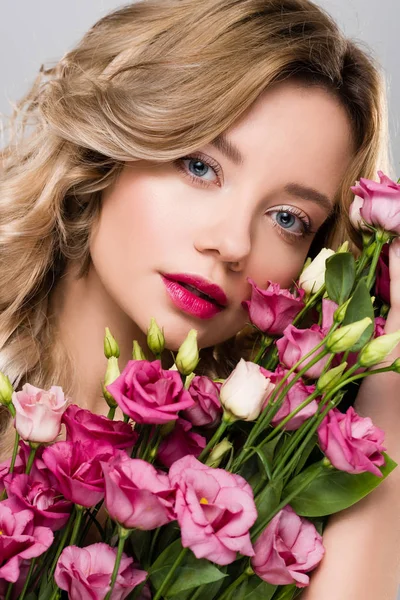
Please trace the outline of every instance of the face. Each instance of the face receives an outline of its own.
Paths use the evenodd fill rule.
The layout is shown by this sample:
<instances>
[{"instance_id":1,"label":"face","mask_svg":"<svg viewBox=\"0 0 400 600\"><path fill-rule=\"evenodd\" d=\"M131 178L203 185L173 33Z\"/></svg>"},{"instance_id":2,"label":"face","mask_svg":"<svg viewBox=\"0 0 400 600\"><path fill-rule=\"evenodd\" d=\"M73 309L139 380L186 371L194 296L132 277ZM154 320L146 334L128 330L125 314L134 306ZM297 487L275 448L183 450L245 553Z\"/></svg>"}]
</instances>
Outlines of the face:
<instances>
[{"instance_id":1,"label":"face","mask_svg":"<svg viewBox=\"0 0 400 600\"><path fill-rule=\"evenodd\" d=\"M266 288L268 279L288 288L299 274L314 236L332 210L334 197L351 158L353 150L350 125L344 109L323 89L302 87L293 82L283 82L265 91L238 122L224 133L224 139L200 148L195 152L172 163L154 164L144 161L127 163L115 183L104 192L100 219L91 236L92 270L113 302L142 332L146 332L152 315L164 331L168 348L177 349L191 328L197 329L199 347L206 347L230 338L249 321L241 303L250 297L249 277L261 288ZM226 296L227 305L223 308L198 296L172 280L177 274L202 278L221 287ZM197 279L180 278L185 284L200 285ZM227 142L236 148L235 156L226 152ZM314 194L301 188L314 188Z\"/></svg>"}]
</instances>

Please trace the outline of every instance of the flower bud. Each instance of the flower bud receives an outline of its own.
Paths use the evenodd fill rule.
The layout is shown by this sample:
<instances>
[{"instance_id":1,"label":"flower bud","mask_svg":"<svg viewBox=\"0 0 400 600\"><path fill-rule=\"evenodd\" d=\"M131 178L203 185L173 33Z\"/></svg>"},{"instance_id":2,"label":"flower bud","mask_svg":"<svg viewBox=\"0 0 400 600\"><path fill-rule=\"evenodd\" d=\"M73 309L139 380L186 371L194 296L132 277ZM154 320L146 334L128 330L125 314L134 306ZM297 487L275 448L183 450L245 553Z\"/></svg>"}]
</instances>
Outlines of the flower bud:
<instances>
[{"instance_id":1,"label":"flower bud","mask_svg":"<svg viewBox=\"0 0 400 600\"><path fill-rule=\"evenodd\" d=\"M325 281L326 259L336 253L331 249L323 248L307 268L304 269L299 278L299 286L309 294L316 294L324 285Z\"/></svg>"},{"instance_id":2,"label":"flower bud","mask_svg":"<svg viewBox=\"0 0 400 600\"><path fill-rule=\"evenodd\" d=\"M199 361L199 355L197 343L197 329L191 329L188 334L185 340L180 347L175 361L178 371L183 375L190 375L196 367Z\"/></svg>"},{"instance_id":3,"label":"flower bud","mask_svg":"<svg viewBox=\"0 0 400 600\"><path fill-rule=\"evenodd\" d=\"M242 358L229 376L222 385L220 391L220 401L228 415L223 418L229 421L237 419L248 421L254 421L259 415L267 399L271 394L275 386L261 371L260 366L250 361L246 361Z\"/></svg>"},{"instance_id":4,"label":"flower bud","mask_svg":"<svg viewBox=\"0 0 400 600\"><path fill-rule=\"evenodd\" d=\"M330 334L326 340L325 345L329 352L334 353L340 353L350 349L359 339L368 326L373 322L368 316L363 319L341 327Z\"/></svg>"},{"instance_id":5,"label":"flower bud","mask_svg":"<svg viewBox=\"0 0 400 600\"><path fill-rule=\"evenodd\" d=\"M146 357L141 347L138 342L135 339L133 342L133 347L132 356L133 360L146 360Z\"/></svg>"},{"instance_id":6,"label":"flower bud","mask_svg":"<svg viewBox=\"0 0 400 600\"><path fill-rule=\"evenodd\" d=\"M147 344L149 348L154 355L159 355L163 352L165 345L165 338L162 330L158 326L154 317L152 316L150 326L147 333Z\"/></svg>"},{"instance_id":7,"label":"flower bud","mask_svg":"<svg viewBox=\"0 0 400 600\"><path fill-rule=\"evenodd\" d=\"M14 391L10 381L8 377L0 371L0 404L7 406L12 403L12 395Z\"/></svg>"},{"instance_id":8,"label":"flower bud","mask_svg":"<svg viewBox=\"0 0 400 600\"><path fill-rule=\"evenodd\" d=\"M114 357L119 358L120 352L119 347L115 339L110 332L109 328L105 328L106 334L104 340L104 353L107 359Z\"/></svg>"},{"instance_id":9,"label":"flower bud","mask_svg":"<svg viewBox=\"0 0 400 600\"><path fill-rule=\"evenodd\" d=\"M332 389L336 386L340 379L343 373L347 366L347 362L344 362L339 365L329 370L325 373L321 375L316 384L318 391L322 392L326 392Z\"/></svg>"},{"instance_id":10,"label":"flower bud","mask_svg":"<svg viewBox=\"0 0 400 600\"><path fill-rule=\"evenodd\" d=\"M397 358L392 364L391 366L393 371L397 373L400 373L400 358Z\"/></svg>"},{"instance_id":11,"label":"flower bud","mask_svg":"<svg viewBox=\"0 0 400 600\"><path fill-rule=\"evenodd\" d=\"M337 250L337 253L347 253L349 249L349 243L346 239Z\"/></svg>"},{"instance_id":12,"label":"flower bud","mask_svg":"<svg viewBox=\"0 0 400 600\"><path fill-rule=\"evenodd\" d=\"M400 331L397 332L383 335L370 341L361 351L359 355L359 362L362 367L369 367L379 363L387 357L400 341Z\"/></svg>"},{"instance_id":13,"label":"flower bud","mask_svg":"<svg viewBox=\"0 0 400 600\"><path fill-rule=\"evenodd\" d=\"M340 323L344 320L347 308L351 298L348 299L348 300L338 307L334 313L333 318L335 323Z\"/></svg>"},{"instance_id":14,"label":"flower bud","mask_svg":"<svg viewBox=\"0 0 400 600\"><path fill-rule=\"evenodd\" d=\"M205 464L211 467L215 468L219 467L222 460L227 453L231 451L233 444L227 439L229 438L225 438L215 446L209 455L207 459Z\"/></svg>"},{"instance_id":15,"label":"flower bud","mask_svg":"<svg viewBox=\"0 0 400 600\"><path fill-rule=\"evenodd\" d=\"M105 387L109 385L115 381L119 377L120 373L118 363L118 359L113 356L108 359L108 363L106 372L104 382L102 386L103 395L109 407L116 407L117 405L116 401L110 393Z\"/></svg>"}]
</instances>

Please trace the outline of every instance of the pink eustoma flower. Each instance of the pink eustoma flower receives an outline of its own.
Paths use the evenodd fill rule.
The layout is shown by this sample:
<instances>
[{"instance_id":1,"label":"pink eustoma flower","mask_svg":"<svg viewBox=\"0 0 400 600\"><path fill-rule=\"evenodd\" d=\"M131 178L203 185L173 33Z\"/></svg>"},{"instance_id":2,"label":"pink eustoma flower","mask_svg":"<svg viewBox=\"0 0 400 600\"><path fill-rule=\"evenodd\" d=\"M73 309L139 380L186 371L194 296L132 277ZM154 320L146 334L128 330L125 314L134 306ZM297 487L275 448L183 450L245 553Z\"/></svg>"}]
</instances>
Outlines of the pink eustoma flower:
<instances>
[{"instance_id":1,"label":"pink eustoma flower","mask_svg":"<svg viewBox=\"0 0 400 600\"><path fill-rule=\"evenodd\" d=\"M289 324L283 332L283 337L276 342L280 362L286 367L290 369L303 357L307 354L324 339L324 334L319 326L315 324L308 329L299 329ZM313 379L318 379L329 357L327 355L318 361L318 362L308 369L304 376ZM308 362L321 351L321 347L309 357ZM306 363L300 365L298 371L302 369Z\"/></svg>"},{"instance_id":2,"label":"pink eustoma flower","mask_svg":"<svg viewBox=\"0 0 400 600\"><path fill-rule=\"evenodd\" d=\"M274 585L287 585L295 583L297 587L302 588L309 585L309 577L305 574L315 568L321 560L325 552L321 536L310 521L297 515L288 504L272 519L255 543L254 547L255 555L251 560L251 565L255 573L263 580Z\"/></svg>"},{"instance_id":3,"label":"pink eustoma flower","mask_svg":"<svg viewBox=\"0 0 400 600\"><path fill-rule=\"evenodd\" d=\"M57 564L54 577L57 585L60 589L67 591L69 600L103 600L110 589L110 582L116 558L117 550L104 543L98 543L82 548L75 546L66 547L61 554ZM123 600L131 593L133 589L146 579L147 572L133 568L133 558L123 553L113 591L111 596L112 600Z\"/></svg>"},{"instance_id":4,"label":"pink eustoma flower","mask_svg":"<svg viewBox=\"0 0 400 600\"><path fill-rule=\"evenodd\" d=\"M197 433L191 431L192 426L190 422L183 419L178 419L172 432L164 438L159 447L157 454L157 458L164 466L168 468L177 460L187 455L191 455L198 457L206 445L206 438Z\"/></svg>"},{"instance_id":5,"label":"pink eustoma flower","mask_svg":"<svg viewBox=\"0 0 400 600\"><path fill-rule=\"evenodd\" d=\"M302 379L299 379L291 388L287 393L281 406L272 419L271 423L274 427L285 418L312 394L315 390L315 385L306 385ZM303 408L284 425L284 430L295 430L299 428L302 423L315 414L318 408L318 402L314 399ZM263 374L267 377L276 385L281 381L288 371L278 366L274 373L262 368ZM293 372L287 379L287 384L291 382L295 375Z\"/></svg>"},{"instance_id":6,"label":"pink eustoma flower","mask_svg":"<svg viewBox=\"0 0 400 600\"><path fill-rule=\"evenodd\" d=\"M175 519L173 508L174 493L172 489L167 475L157 470L149 463L140 459L132 459L120 452L111 460L102 464L105 480L105 505L111 518L127 529L137 528L144 530L150 530L161 526Z\"/></svg>"},{"instance_id":7,"label":"pink eustoma flower","mask_svg":"<svg viewBox=\"0 0 400 600\"><path fill-rule=\"evenodd\" d=\"M251 487L242 477L219 468L212 468L205 465L192 456L185 456L170 467L169 474L171 485L176 488L176 500L175 509L181 532L183 547L189 547L197 558L205 558L221 565L227 565L235 560L238 552L247 556L253 556L254 552L250 539L249 530L257 518L257 513Z\"/></svg>"},{"instance_id":8,"label":"pink eustoma flower","mask_svg":"<svg viewBox=\"0 0 400 600\"><path fill-rule=\"evenodd\" d=\"M360 473L368 471L380 477L383 475L378 468L386 463L382 452L387 449L382 445L384 438L384 431L374 425L369 417L360 417L351 406L344 414L334 407L327 414L318 429L319 443L322 451L337 469L351 473Z\"/></svg>"},{"instance_id":9,"label":"pink eustoma flower","mask_svg":"<svg viewBox=\"0 0 400 600\"><path fill-rule=\"evenodd\" d=\"M188 391L195 403L193 406L182 412L183 417L187 419L195 426L212 426L217 424L220 420L222 413L222 406L219 399L219 391L222 384L214 382L209 378L205 376L195 376L191 382Z\"/></svg>"},{"instance_id":10,"label":"pink eustoma flower","mask_svg":"<svg viewBox=\"0 0 400 600\"><path fill-rule=\"evenodd\" d=\"M68 520L72 509L72 503L61 497L59 491L53 487L50 481L35 481L31 475L13 473L5 478L5 485L8 497L7 504L14 511L19 511L25 509L30 509L34 514L35 525L49 527L52 531L56 531L62 528Z\"/></svg>"},{"instance_id":11,"label":"pink eustoma flower","mask_svg":"<svg viewBox=\"0 0 400 600\"><path fill-rule=\"evenodd\" d=\"M354 225L363 227L361 218L369 225L395 234L400 235L400 185L396 183L387 176L381 171L377 171L381 181L378 182L364 178L360 178L359 184L350 188L356 196L354 207L351 207L350 217Z\"/></svg>"},{"instance_id":12,"label":"pink eustoma flower","mask_svg":"<svg viewBox=\"0 0 400 600\"><path fill-rule=\"evenodd\" d=\"M57 386L53 386L47 391L41 389L27 383L23 386L21 391L14 392L12 396L12 402L16 411L15 422L15 428L23 440L39 443L48 443L54 441L60 432L62 415L67 406L68 401L65 397L61 387Z\"/></svg>"},{"instance_id":13,"label":"pink eustoma flower","mask_svg":"<svg viewBox=\"0 0 400 600\"><path fill-rule=\"evenodd\" d=\"M78 442L65 442L56 443L46 448L43 453L43 460L58 482L58 488L66 499L76 504L87 507L92 507L104 498L104 478L100 462L110 460L112 454L103 449L99 454L95 444L82 444Z\"/></svg>"},{"instance_id":14,"label":"pink eustoma flower","mask_svg":"<svg viewBox=\"0 0 400 600\"><path fill-rule=\"evenodd\" d=\"M377 266L376 279L375 290L377 295L381 298L383 302L390 306L390 283L389 260L389 245L385 244L382 249L378 262Z\"/></svg>"},{"instance_id":15,"label":"pink eustoma flower","mask_svg":"<svg viewBox=\"0 0 400 600\"><path fill-rule=\"evenodd\" d=\"M110 446L116 449L132 448L135 444L138 436L133 430L131 425L122 421L115 421L101 415L94 414L90 411L81 408L75 404L71 404L64 413L62 421L65 425L67 434L66 439L70 441L90 442L95 444L97 451L104 447Z\"/></svg>"},{"instance_id":16,"label":"pink eustoma flower","mask_svg":"<svg viewBox=\"0 0 400 600\"><path fill-rule=\"evenodd\" d=\"M25 559L29 559L40 556L49 548L53 541L53 533L48 527L34 526L34 515L32 511L28 510L24 510L17 512L12 511L6 502L0 502L0 578L10 582L16 582L20 575L21 562Z\"/></svg>"},{"instance_id":17,"label":"pink eustoma flower","mask_svg":"<svg viewBox=\"0 0 400 600\"><path fill-rule=\"evenodd\" d=\"M289 323L290 324L304 306L303 298L305 293L303 289L299 289L297 294L293 294L286 289L281 289L279 285L268 280L268 286L265 290L260 288L249 277L248 280L252 287L251 300L242 302L242 306L248 311L251 322L262 331L271 335L280 335Z\"/></svg>"},{"instance_id":18,"label":"pink eustoma flower","mask_svg":"<svg viewBox=\"0 0 400 600\"><path fill-rule=\"evenodd\" d=\"M162 424L178 418L178 412L189 408L195 404L187 389L185 391L179 372L171 370L163 370L160 360L151 361L141 360L130 360L120 376L106 388L117 402L123 413L129 416L136 422L143 424Z\"/></svg>"}]
</instances>

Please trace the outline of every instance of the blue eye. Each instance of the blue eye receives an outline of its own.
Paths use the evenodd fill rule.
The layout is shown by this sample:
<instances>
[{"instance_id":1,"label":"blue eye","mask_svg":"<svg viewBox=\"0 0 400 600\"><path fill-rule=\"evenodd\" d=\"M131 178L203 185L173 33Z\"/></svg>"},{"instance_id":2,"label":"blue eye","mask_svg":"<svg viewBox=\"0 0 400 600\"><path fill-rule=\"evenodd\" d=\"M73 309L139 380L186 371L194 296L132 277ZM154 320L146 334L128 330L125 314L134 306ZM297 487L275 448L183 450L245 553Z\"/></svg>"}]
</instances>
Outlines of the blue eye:
<instances>
[{"instance_id":1,"label":"blue eye","mask_svg":"<svg viewBox=\"0 0 400 600\"><path fill-rule=\"evenodd\" d=\"M208 186L213 183L219 186L221 182L219 176L221 169L219 165L209 157L206 159L201 156L185 156L175 161L176 167L192 180L194 183L198 183L202 185Z\"/></svg>"},{"instance_id":2,"label":"blue eye","mask_svg":"<svg viewBox=\"0 0 400 600\"><path fill-rule=\"evenodd\" d=\"M296 207L290 206L284 206L280 207L275 207L267 212L267 215L271 217L273 226L278 228L278 232L282 235L294 238L305 237L312 233L310 221L306 214Z\"/></svg>"}]
</instances>

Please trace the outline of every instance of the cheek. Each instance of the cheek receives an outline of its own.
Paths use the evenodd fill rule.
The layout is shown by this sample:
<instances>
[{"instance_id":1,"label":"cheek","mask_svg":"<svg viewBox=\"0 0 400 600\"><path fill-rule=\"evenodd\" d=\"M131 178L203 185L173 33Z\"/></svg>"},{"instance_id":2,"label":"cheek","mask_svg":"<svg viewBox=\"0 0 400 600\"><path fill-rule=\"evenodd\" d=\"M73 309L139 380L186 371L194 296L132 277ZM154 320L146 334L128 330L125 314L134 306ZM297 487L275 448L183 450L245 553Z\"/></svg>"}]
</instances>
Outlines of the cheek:
<instances>
[{"instance_id":1,"label":"cheek","mask_svg":"<svg viewBox=\"0 0 400 600\"><path fill-rule=\"evenodd\" d=\"M263 245L265 247L254 253L255 259L249 267L249 276L261 287L265 287L267 280L277 283L283 288L289 288L298 277L301 271L311 243L306 242L290 244L280 238L279 234L275 232L270 232L268 239Z\"/></svg>"}]
</instances>

